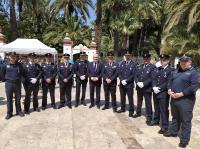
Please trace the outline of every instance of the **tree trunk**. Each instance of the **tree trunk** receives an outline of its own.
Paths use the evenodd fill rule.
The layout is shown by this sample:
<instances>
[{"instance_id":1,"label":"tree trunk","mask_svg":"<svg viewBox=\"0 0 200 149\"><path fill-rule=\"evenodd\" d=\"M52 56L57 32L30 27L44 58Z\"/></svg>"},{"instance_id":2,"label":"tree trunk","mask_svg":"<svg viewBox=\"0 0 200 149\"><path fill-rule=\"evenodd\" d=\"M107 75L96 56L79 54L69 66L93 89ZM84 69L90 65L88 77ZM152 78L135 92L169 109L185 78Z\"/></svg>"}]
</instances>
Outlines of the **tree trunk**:
<instances>
[{"instance_id":1,"label":"tree trunk","mask_svg":"<svg viewBox=\"0 0 200 149\"><path fill-rule=\"evenodd\" d=\"M115 31L114 32L114 51L119 51L119 41L120 43L119 38L119 32Z\"/></svg>"},{"instance_id":2,"label":"tree trunk","mask_svg":"<svg viewBox=\"0 0 200 149\"><path fill-rule=\"evenodd\" d=\"M16 19L15 4L15 0L9 0L10 4L10 24L11 38L10 36L11 41L15 40L16 39L18 34L17 31L17 23Z\"/></svg>"},{"instance_id":3,"label":"tree trunk","mask_svg":"<svg viewBox=\"0 0 200 149\"><path fill-rule=\"evenodd\" d=\"M97 6L96 11L96 16L95 31L95 38L97 45L97 50L100 51L101 47L102 30L102 0L97 0L96 8Z\"/></svg>"}]
</instances>

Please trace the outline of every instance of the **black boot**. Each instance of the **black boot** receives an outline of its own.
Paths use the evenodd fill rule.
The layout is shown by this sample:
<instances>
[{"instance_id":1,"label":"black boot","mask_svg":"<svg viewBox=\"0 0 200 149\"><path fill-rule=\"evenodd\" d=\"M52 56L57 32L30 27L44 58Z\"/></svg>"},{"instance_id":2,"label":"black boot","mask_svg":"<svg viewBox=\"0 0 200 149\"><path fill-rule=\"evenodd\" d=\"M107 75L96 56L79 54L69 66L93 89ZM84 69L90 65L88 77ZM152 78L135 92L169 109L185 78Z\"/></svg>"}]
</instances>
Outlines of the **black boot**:
<instances>
[{"instance_id":1,"label":"black boot","mask_svg":"<svg viewBox=\"0 0 200 149\"><path fill-rule=\"evenodd\" d=\"M7 114L5 118L6 120L10 119L13 115L11 114Z\"/></svg>"},{"instance_id":2,"label":"black boot","mask_svg":"<svg viewBox=\"0 0 200 149\"><path fill-rule=\"evenodd\" d=\"M137 113L133 115L133 118L136 118L141 116L141 113Z\"/></svg>"}]
</instances>

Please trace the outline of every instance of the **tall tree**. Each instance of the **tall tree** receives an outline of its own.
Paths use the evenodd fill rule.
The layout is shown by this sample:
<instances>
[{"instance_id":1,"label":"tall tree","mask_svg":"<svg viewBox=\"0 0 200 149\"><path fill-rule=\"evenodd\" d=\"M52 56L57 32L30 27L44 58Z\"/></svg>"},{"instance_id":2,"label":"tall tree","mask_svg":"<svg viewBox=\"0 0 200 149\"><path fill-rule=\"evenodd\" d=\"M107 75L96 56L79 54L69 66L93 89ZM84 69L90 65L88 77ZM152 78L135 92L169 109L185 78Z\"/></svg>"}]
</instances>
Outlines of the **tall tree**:
<instances>
[{"instance_id":1,"label":"tall tree","mask_svg":"<svg viewBox=\"0 0 200 149\"><path fill-rule=\"evenodd\" d=\"M18 35L17 26L16 14L15 9L15 0L9 0L10 12L10 33L11 33L10 37L11 41L12 41L16 39Z\"/></svg>"}]
</instances>

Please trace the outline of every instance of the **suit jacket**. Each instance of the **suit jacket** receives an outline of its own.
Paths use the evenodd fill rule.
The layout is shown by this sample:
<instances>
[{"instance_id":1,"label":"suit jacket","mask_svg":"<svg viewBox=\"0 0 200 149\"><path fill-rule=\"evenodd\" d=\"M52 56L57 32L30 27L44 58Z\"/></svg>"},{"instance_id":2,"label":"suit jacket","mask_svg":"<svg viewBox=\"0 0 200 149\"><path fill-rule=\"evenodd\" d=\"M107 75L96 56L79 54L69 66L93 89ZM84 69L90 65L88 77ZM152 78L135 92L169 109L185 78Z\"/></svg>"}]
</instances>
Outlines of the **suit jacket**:
<instances>
[{"instance_id":1,"label":"suit jacket","mask_svg":"<svg viewBox=\"0 0 200 149\"><path fill-rule=\"evenodd\" d=\"M58 65L58 81L60 85L66 85L70 84L71 85L73 81L73 65L69 63L68 65L62 64ZM66 83L62 80L66 79L69 81Z\"/></svg>"},{"instance_id":2,"label":"suit jacket","mask_svg":"<svg viewBox=\"0 0 200 149\"><path fill-rule=\"evenodd\" d=\"M87 72L90 82L100 84L102 83L102 76L103 64L102 63L98 61L97 63L97 67L95 71L94 67L94 63L92 62L91 61L88 65L88 69ZM97 77L98 79L98 81L93 81L92 82L91 77Z\"/></svg>"},{"instance_id":3,"label":"suit jacket","mask_svg":"<svg viewBox=\"0 0 200 149\"><path fill-rule=\"evenodd\" d=\"M134 88L134 79L136 71L136 64L131 60L127 66L126 61L124 61L120 64L119 69L119 76L118 74L120 81L120 87L130 88ZM124 87L124 84L123 86L121 82L122 80L126 80L127 83Z\"/></svg>"}]
</instances>

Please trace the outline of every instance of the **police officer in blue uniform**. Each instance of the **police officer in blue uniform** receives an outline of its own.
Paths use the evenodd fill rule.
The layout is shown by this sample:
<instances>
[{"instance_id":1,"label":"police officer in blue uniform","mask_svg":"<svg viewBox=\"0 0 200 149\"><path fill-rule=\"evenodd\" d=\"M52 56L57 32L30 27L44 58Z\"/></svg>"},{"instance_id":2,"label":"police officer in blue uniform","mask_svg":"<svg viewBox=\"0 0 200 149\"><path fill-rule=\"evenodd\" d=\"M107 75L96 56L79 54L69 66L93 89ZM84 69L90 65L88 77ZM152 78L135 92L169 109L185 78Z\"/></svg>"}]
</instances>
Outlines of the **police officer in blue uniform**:
<instances>
[{"instance_id":1,"label":"police officer in blue uniform","mask_svg":"<svg viewBox=\"0 0 200 149\"><path fill-rule=\"evenodd\" d=\"M120 82L119 88L120 90L121 108L118 112L119 113L125 112L126 110L126 95L128 96L129 104L129 117L132 117L134 112L134 102L133 97L134 89L133 91L134 85L134 78L136 71L136 65L131 59L132 54L131 52L127 50L125 53L125 61L124 61L120 64L118 74Z\"/></svg>"},{"instance_id":2,"label":"police officer in blue uniform","mask_svg":"<svg viewBox=\"0 0 200 149\"><path fill-rule=\"evenodd\" d=\"M29 114L30 104L30 100L32 92L33 94L33 107L34 111L40 112L39 108L38 107L38 99L39 85L39 81L41 77L42 72L40 67L39 64L35 63L36 54L34 53L30 53L29 56L29 62L25 65L24 66L24 77L27 85L27 89L25 98L24 107L25 114Z\"/></svg>"},{"instance_id":3,"label":"police officer in blue uniform","mask_svg":"<svg viewBox=\"0 0 200 149\"><path fill-rule=\"evenodd\" d=\"M155 93L155 100L159 101L158 102L159 108L159 116L161 117L160 122L160 126L161 128L158 133L161 134L165 134L163 133L167 132L169 123L169 103L168 86L169 80L171 76L171 74L173 70L170 66L169 64L170 60L170 56L165 54L161 54L160 57L161 66L160 66L154 74L154 78L152 81L153 92Z\"/></svg>"},{"instance_id":4,"label":"police officer in blue uniform","mask_svg":"<svg viewBox=\"0 0 200 149\"><path fill-rule=\"evenodd\" d=\"M24 114L21 109L21 101L20 103L21 97L21 79L23 75L24 74L22 65L17 61L18 58L16 52L10 52L9 55L9 62L3 66L2 71L3 82L4 80L5 82L5 86L7 101L7 117L6 115L5 119L10 119L13 115L13 94L15 94L15 98L16 114L22 117L24 116Z\"/></svg>"},{"instance_id":5,"label":"police officer in blue uniform","mask_svg":"<svg viewBox=\"0 0 200 149\"><path fill-rule=\"evenodd\" d=\"M150 63L151 58L151 55L147 53L146 52L143 56L144 64L138 66L136 71L135 80L137 87L136 85L137 95L137 109L136 113L133 117L135 118L139 116L141 116L141 111L143 99L143 96L145 100L146 114L146 124L149 125L150 125L152 118L152 77L153 71L155 68L155 66L154 65Z\"/></svg>"},{"instance_id":6,"label":"police officer in blue uniform","mask_svg":"<svg viewBox=\"0 0 200 149\"><path fill-rule=\"evenodd\" d=\"M104 64L102 73L103 81L104 90L105 96L105 104L103 108L101 109L104 110L109 109L109 103L110 93L111 95L113 112L117 112L116 95L117 78L118 74L118 63L114 62L114 53L112 52L108 52L107 55L108 59L107 63Z\"/></svg>"},{"instance_id":7,"label":"police officer in blue uniform","mask_svg":"<svg viewBox=\"0 0 200 149\"><path fill-rule=\"evenodd\" d=\"M60 109L60 108L64 107L65 103L66 103L67 106L71 109L72 109L71 100L71 94L73 82L73 66L70 62L69 64L69 59L70 55L68 54L63 54L63 63L59 64L58 67L58 80L60 87L60 104L58 108Z\"/></svg>"},{"instance_id":8,"label":"police officer in blue uniform","mask_svg":"<svg viewBox=\"0 0 200 149\"><path fill-rule=\"evenodd\" d=\"M100 95L102 80L102 73L103 65L99 60L99 56L98 54L94 54L93 57L93 62L90 62L88 65L88 70L87 74L88 73L90 88L90 97L91 105L88 107L90 108L94 107L95 103L94 102L94 93L96 88L96 105L99 110L100 108Z\"/></svg>"},{"instance_id":9,"label":"police officer in blue uniform","mask_svg":"<svg viewBox=\"0 0 200 149\"><path fill-rule=\"evenodd\" d=\"M46 56L46 63L42 64L42 68L41 66L42 72L42 88L43 92L42 99L42 110L45 110L47 105L47 95L48 91L50 92L51 102L51 106L55 109L56 109L55 98L55 89L56 81L55 81L57 73L57 66L53 64L51 60L52 54L48 53L44 56Z\"/></svg>"},{"instance_id":10,"label":"police officer in blue uniform","mask_svg":"<svg viewBox=\"0 0 200 149\"><path fill-rule=\"evenodd\" d=\"M81 105L82 103L85 107L86 106L85 99L86 90L88 79L87 72L88 62L85 57L86 57L86 53L84 52L80 52L80 60L77 60L75 63L74 68L74 72L76 75L76 92L75 103L75 107L78 107L80 100L80 91L82 87Z\"/></svg>"},{"instance_id":11,"label":"police officer in blue uniform","mask_svg":"<svg viewBox=\"0 0 200 149\"><path fill-rule=\"evenodd\" d=\"M196 98L196 92L199 87L199 85L198 81L200 80L199 75L196 69L192 67L192 62L191 57L187 56L188 55L183 55L180 59L180 67L173 72L170 80L169 81L168 93L171 97L171 109L172 115L175 119L177 123L178 128L176 132L171 132L170 130L163 135L168 137L172 136L179 133L178 132L181 128L180 135L180 140L179 147L185 148L188 144L190 140L192 123L191 125L191 123L193 115L193 110Z\"/></svg>"}]
</instances>

